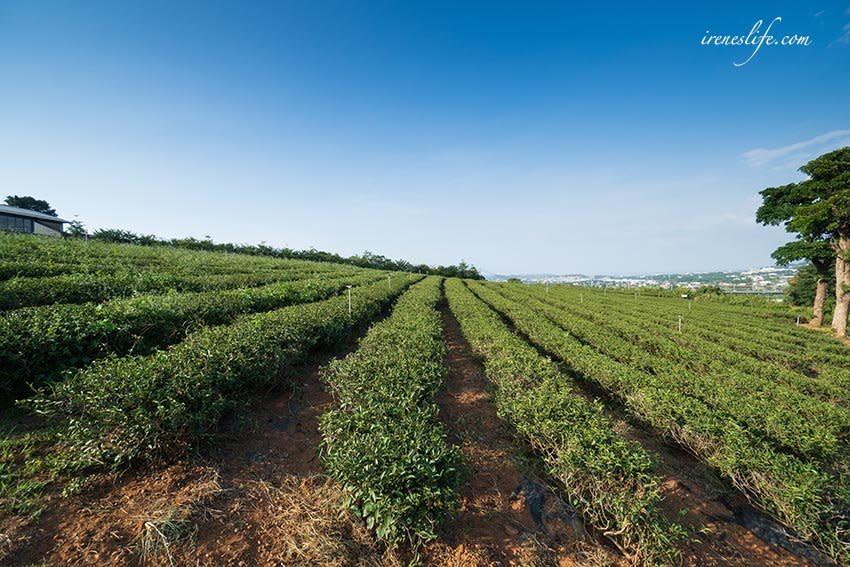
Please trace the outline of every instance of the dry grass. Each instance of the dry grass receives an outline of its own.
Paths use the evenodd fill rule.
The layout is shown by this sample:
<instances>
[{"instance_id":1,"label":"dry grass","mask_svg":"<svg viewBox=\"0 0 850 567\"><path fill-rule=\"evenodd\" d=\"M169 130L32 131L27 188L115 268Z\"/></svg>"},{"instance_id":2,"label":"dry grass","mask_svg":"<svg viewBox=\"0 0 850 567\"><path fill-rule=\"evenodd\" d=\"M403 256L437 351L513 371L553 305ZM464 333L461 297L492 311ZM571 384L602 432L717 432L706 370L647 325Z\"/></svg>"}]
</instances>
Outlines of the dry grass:
<instances>
[{"instance_id":1,"label":"dry grass","mask_svg":"<svg viewBox=\"0 0 850 567\"><path fill-rule=\"evenodd\" d=\"M525 536L517 555L518 564L524 567L542 567L572 565L579 565L583 567L608 567L622 565L622 560L615 556L605 548L592 541L572 541L567 549L553 545L546 537L528 533Z\"/></svg>"},{"instance_id":2,"label":"dry grass","mask_svg":"<svg viewBox=\"0 0 850 567\"><path fill-rule=\"evenodd\" d=\"M13 542L12 537L5 533L0 533L0 561L2 561L7 555L11 550Z\"/></svg>"},{"instance_id":3,"label":"dry grass","mask_svg":"<svg viewBox=\"0 0 850 567\"><path fill-rule=\"evenodd\" d=\"M485 547L460 545L452 546L438 541L429 545L426 552L425 564L443 567L500 567L504 565L519 567L564 567L568 566L595 567L622 567L624 561L608 550L591 541L575 541L566 547L555 544L546 537L525 532L521 538L521 542L514 550L514 557L507 563L502 559L491 555L494 550Z\"/></svg>"},{"instance_id":4,"label":"dry grass","mask_svg":"<svg viewBox=\"0 0 850 567\"><path fill-rule=\"evenodd\" d=\"M278 563L288 565L321 565L330 567L355 566L391 566L404 564L398 555L383 548L360 523L343 509L343 494L336 485L321 475L304 477L290 476L284 478L279 486L275 487L266 482L259 481L248 487L248 496L255 501L258 515L264 519L264 523L257 528L264 547L264 555L274 556Z\"/></svg>"},{"instance_id":5,"label":"dry grass","mask_svg":"<svg viewBox=\"0 0 850 567\"><path fill-rule=\"evenodd\" d=\"M152 507L153 511L143 517L137 517L138 524L135 541L142 563L153 565L167 564L172 566L176 564L172 552L174 546L187 542L191 542L197 532L197 520L203 517L217 516L217 511L208 505L214 497L222 492L217 471L208 468L207 474L198 481L190 484L182 491L175 496L165 497Z\"/></svg>"},{"instance_id":6,"label":"dry grass","mask_svg":"<svg viewBox=\"0 0 850 567\"><path fill-rule=\"evenodd\" d=\"M191 510L187 507L176 507L167 509L154 518L143 521L140 532L136 539L143 562L148 563L154 563L156 554L161 552L166 556L169 565L175 565L171 550L171 546L192 537L195 532L195 527L190 518Z\"/></svg>"},{"instance_id":7,"label":"dry grass","mask_svg":"<svg viewBox=\"0 0 850 567\"><path fill-rule=\"evenodd\" d=\"M588 541L581 541L577 543L577 549L576 554L580 565L591 567L611 567L623 564L623 559L615 555L606 548L599 545L599 544Z\"/></svg>"}]
</instances>

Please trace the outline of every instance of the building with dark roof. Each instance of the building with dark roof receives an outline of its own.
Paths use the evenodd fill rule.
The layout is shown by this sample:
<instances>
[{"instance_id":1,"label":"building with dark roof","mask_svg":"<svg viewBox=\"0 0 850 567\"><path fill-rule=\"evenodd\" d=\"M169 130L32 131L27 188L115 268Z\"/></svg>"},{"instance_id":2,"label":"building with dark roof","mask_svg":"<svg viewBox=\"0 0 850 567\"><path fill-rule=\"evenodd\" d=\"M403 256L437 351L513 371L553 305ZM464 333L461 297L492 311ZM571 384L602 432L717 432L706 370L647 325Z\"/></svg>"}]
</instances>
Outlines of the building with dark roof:
<instances>
[{"instance_id":1,"label":"building with dark roof","mask_svg":"<svg viewBox=\"0 0 850 567\"><path fill-rule=\"evenodd\" d=\"M0 205L0 230L25 233L46 235L51 236L61 236L63 233L63 224L69 221L53 216L17 207L5 205Z\"/></svg>"}]
</instances>

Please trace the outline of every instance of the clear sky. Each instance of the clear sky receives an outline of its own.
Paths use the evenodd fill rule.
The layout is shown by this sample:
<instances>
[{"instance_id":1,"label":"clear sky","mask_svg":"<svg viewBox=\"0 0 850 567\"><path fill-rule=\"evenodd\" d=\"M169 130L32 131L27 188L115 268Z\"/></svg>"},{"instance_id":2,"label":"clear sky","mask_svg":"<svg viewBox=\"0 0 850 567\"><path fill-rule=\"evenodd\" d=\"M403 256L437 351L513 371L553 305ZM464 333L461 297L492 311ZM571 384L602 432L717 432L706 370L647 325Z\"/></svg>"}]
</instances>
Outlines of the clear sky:
<instances>
[{"instance_id":1,"label":"clear sky","mask_svg":"<svg viewBox=\"0 0 850 567\"><path fill-rule=\"evenodd\" d=\"M210 236L215 240L318 248L351 255L366 250L416 262L453 263L463 258L487 272L624 273L705 270L770 265L770 252L787 237L782 230L759 227L753 220L760 189L800 178L795 168L823 151L850 144L850 0L777 2L663 2L509 3L342 1L232 2L54 2L0 0L0 191L46 198L65 219L79 215L89 228L116 227L163 236ZM706 34L746 35L760 18L766 26L777 16L771 35L809 35L810 46L764 46L744 66L753 46L700 45Z\"/></svg>"}]
</instances>

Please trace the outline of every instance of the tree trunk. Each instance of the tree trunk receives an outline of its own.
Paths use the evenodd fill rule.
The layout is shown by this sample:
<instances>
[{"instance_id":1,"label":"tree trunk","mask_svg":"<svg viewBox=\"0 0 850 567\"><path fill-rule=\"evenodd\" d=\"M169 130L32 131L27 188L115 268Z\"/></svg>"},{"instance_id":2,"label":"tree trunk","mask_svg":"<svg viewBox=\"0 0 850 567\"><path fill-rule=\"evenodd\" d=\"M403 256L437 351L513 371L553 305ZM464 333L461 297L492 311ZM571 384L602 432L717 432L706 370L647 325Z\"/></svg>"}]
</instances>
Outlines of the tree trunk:
<instances>
[{"instance_id":1,"label":"tree trunk","mask_svg":"<svg viewBox=\"0 0 850 567\"><path fill-rule=\"evenodd\" d=\"M850 261L845 259L846 255L850 252L850 237L841 235L835 247L836 249L836 263L835 267L836 283L836 305L832 325L836 335L840 337L846 337L848 314L850 310Z\"/></svg>"},{"instance_id":2,"label":"tree trunk","mask_svg":"<svg viewBox=\"0 0 850 567\"><path fill-rule=\"evenodd\" d=\"M812 325L819 327L823 324L824 314L824 306L828 289L828 283L826 279L822 278L818 278L813 307L813 318L811 322Z\"/></svg>"},{"instance_id":3,"label":"tree trunk","mask_svg":"<svg viewBox=\"0 0 850 567\"><path fill-rule=\"evenodd\" d=\"M845 337L846 333L848 313L848 302L841 302L836 304L833 320L833 326L836 336L841 337Z\"/></svg>"}]
</instances>

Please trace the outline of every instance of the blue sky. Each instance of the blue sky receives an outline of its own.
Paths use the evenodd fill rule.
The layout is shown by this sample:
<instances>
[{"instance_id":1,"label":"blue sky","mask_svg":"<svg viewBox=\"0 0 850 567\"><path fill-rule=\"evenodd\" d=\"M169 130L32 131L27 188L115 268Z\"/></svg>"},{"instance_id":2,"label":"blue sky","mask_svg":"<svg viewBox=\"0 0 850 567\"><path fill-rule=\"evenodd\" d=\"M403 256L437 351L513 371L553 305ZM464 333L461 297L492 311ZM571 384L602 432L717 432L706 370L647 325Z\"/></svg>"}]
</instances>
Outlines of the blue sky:
<instances>
[{"instance_id":1,"label":"blue sky","mask_svg":"<svg viewBox=\"0 0 850 567\"><path fill-rule=\"evenodd\" d=\"M453 263L463 258L488 272L624 273L742 268L770 264L770 252L787 238L781 229L760 228L753 220L760 189L800 178L795 169L822 152L850 143L850 1L613 3L267 2L49 2L0 0L0 188L3 194L29 194L49 200L66 219L78 215L90 228L117 227L164 236L210 236L215 240L320 248L351 255L365 250L418 262ZM751 46L701 46L704 34L746 35L758 20L775 19L772 35L809 35L811 46L765 46L743 67Z\"/></svg>"}]
</instances>

